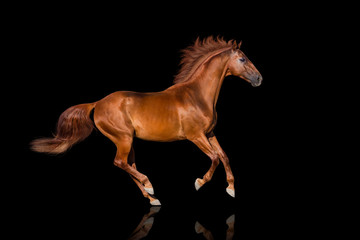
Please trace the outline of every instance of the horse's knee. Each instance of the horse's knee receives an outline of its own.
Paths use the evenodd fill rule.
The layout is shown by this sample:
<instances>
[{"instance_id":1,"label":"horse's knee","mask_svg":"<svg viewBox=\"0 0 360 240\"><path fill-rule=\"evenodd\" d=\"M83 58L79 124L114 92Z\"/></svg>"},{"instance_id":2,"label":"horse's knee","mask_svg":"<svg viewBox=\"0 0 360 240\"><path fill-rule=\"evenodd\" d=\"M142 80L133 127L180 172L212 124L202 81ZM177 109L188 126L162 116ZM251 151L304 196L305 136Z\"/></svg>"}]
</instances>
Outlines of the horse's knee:
<instances>
[{"instance_id":1,"label":"horse's knee","mask_svg":"<svg viewBox=\"0 0 360 240\"><path fill-rule=\"evenodd\" d=\"M211 161L215 163L219 161L219 156L214 152L214 153L209 154L211 155L207 155L210 157Z\"/></svg>"},{"instance_id":2,"label":"horse's knee","mask_svg":"<svg viewBox=\"0 0 360 240\"><path fill-rule=\"evenodd\" d=\"M211 159L214 165L217 166L218 165L220 160L219 161L219 157L215 157L217 158Z\"/></svg>"}]
</instances>

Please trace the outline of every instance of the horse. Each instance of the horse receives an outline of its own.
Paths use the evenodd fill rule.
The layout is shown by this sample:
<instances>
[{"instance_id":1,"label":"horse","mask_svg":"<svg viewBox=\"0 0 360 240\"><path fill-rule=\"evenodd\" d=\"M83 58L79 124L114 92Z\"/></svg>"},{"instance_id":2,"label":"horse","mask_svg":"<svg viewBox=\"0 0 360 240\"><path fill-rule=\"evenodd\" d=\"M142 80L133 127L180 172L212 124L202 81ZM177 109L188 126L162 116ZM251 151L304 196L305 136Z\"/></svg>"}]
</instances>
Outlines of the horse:
<instances>
[{"instance_id":1,"label":"horse","mask_svg":"<svg viewBox=\"0 0 360 240\"><path fill-rule=\"evenodd\" d=\"M114 164L128 173L139 188L145 198L149 199L151 205L161 205L160 201L155 197L153 186L147 176L137 170L134 157L133 138L135 137L146 140L164 142L183 140L189 140L210 158L211 166L204 176L195 180L195 187L198 191L204 184L210 181L220 161L223 163L226 174L227 186L226 191L230 196L235 197L234 178L227 155L221 147L213 131L217 121L216 105L221 87L225 77L232 75L239 77L250 83L254 88L261 85L263 77L253 64L240 49L242 41L237 44L235 40L227 41L219 37L215 38L211 36L201 40L197 38L193 45L182 50L182 57L180 63L180 68L174 79L174 84L161 92L148 92L144 93L129 91L118 91L108 95L97 102L81 104L70 107L61 114L58 120L56 131L53 137L35 139L30 143L30 147L33 151L50 154L59 154L66 151L75 144L83 140L90 135L95 126L98 130L115 144L117 149ZM93 111L93 120L89 117Z\"/></svg>"}]
</instances>

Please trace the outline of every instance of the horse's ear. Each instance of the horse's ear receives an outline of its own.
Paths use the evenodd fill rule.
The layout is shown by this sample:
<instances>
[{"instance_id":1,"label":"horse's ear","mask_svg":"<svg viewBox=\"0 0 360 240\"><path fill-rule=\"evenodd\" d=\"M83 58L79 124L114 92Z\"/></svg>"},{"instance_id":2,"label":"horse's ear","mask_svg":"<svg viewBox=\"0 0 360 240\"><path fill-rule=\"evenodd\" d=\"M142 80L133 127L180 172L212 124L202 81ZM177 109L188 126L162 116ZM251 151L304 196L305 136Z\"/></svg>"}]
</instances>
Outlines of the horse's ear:
<instances>
[{"instance_id":1,"label":"horse's ear","mask_svg":"<svg viewBox=\"0 0 360 240\"><path fill-rule=\"evenodd\" d=\"M242 44L242 41L240 41L237 47L239 50Z\"/></svg>"},{"instance_id":2,"label":"horse's ear","mask_svg":"<svg viewBox=\"0 0 360 240\"><path fill-rule=\"evenodd\" d=\"M237 49L237 45L236 40L233 40L232 47L233 50L236 50Z\"/></svg>"}]
</instances>

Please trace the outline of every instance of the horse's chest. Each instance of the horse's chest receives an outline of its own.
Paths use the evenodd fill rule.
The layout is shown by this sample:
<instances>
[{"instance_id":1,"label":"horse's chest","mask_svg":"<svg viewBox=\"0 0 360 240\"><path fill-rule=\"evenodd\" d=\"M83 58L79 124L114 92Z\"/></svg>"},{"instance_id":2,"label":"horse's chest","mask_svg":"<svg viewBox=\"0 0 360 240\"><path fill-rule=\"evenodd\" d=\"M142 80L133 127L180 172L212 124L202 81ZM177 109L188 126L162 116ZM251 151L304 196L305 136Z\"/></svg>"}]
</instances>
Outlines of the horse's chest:
<instances>
[{"instance_id":1,"label":"horse's chest","mask_svg":"<svg viewBox=\"0 0 360 240\"><path fill-rule=\"evenodd\" d=\"M217 120L217 116L216 112L204 112L206 111L197 112L193 111L195 112L188 112L183 116L182 117L182 128L186 136L195 136L199 134L199 132L207 133L211 132L214 128L216 124Z\"/></svg>"}]
</instances>

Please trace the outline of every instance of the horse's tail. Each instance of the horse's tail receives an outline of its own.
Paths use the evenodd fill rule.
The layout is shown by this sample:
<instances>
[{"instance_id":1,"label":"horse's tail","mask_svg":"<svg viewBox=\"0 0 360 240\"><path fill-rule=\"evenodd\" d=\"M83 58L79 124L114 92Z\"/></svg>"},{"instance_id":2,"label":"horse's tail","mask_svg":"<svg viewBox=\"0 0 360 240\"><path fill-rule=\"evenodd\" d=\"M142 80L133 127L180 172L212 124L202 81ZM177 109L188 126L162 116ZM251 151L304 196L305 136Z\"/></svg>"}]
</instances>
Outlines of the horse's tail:
<instances>
[{"instance_id":1,"label":"horse's tail","mask_svg":"<svg viewBox=\"0 0 360 240\"><path fill-rule=\"evenodd\" d=\"M96 103L91 103L87 104L81 104L73 106L64 111L60 116L57 125L56 134L51 138L41 138L33 140L30 144L33 151L51 154L58 154L62 153L66 151L72 146L77 143L83 140L90 135L94 127L94 124L90 117L90 113L95 107Z\"/></svg>"}]
</instances>

